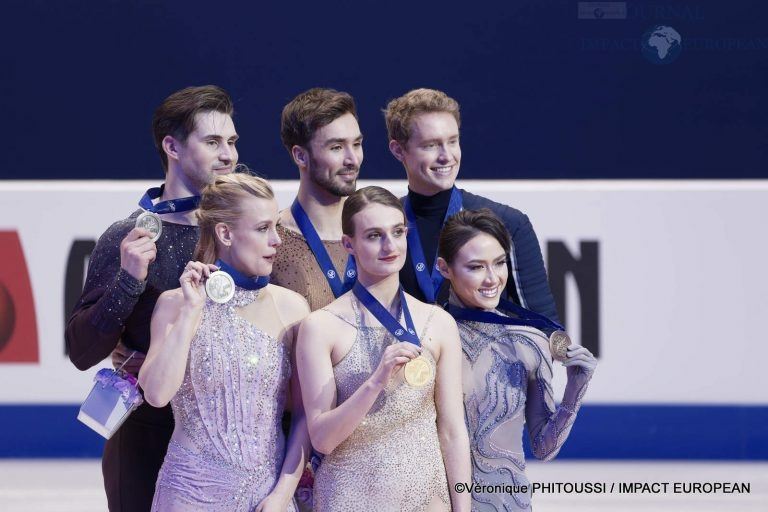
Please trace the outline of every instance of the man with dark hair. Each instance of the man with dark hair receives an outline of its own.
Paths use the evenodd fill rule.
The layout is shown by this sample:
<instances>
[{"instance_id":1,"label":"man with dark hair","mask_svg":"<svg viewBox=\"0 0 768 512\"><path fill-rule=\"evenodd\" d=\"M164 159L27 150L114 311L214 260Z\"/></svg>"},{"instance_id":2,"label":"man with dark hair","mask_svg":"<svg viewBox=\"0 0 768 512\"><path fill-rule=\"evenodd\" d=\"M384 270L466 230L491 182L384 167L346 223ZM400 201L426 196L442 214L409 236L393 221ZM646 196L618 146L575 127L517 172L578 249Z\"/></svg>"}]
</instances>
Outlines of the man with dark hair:
<instances>
[{"instance_id":1,"label":"man with dark hair","mask_svg":"<svg viewBox=\"0 0 768 512\"><path fill-rule=\"evenodd\" d=\"M162 291L179 287L178 280L187 262L191 259L200 234L194 213L201 189L218 175L233 172L239 157L235 145L238 138L232 119L233 105L228 94L217 86L187 87L170 95L156 110L153 120L154 140L165 169L165 182L161 187L150 189L130 216L111 225L99 239L90 259L87 278L82 294L67 323L65 337L71 361L80 371L91 368L115 351L118 359L131 356L126 367L136 376L150 343L150 320L157 299ZM170 405L158 410L145 403L132 413L116 433L106 442L102 463L105 488L110 511L150 511L156 481L173 429L173 420ZM143 227L150 225L136 219L141 215L156 217L160 230L155 233Z\"/></svg>"},{"instance_id":2,"label":"man with dark hair","mask_svg":"<svg viewBox=\"0 0 768 512\"><path fill-rule=\"evenodd\" d=\"M558 316L548 281L538 240L528 217L521 211L454 187L461 161L461 150L459 137L460 111L458 102L441 91L429 89L415 89L390 102L384 111L391 153L405 168L408 181L408 193L403 202L408 218L408 256L400 275L405 290L421 300L443 304L447 301L448 289L435 265L438 235L448 217L462 209L488 208L501 218L512 238L512 248L508 259L509 279L503 294L509 299L556 322Z\"/></svg>"},{"instance_id":3,"label":"man with dark hair","mask_svg":"<svg viewBox=\"0 0 768 512\"><path fill-rule=\"evenodd\" d=\"M350 287L356 276L354 263L341 244L341 212L345 198L355 191L359 172L363 159L362 139L353 98L347 93L325 88L313 88L298 95L283 108L281 124L281 140L299 171L299 190L292 206L281 211L278 231L283 243L278 249L272 275L272 282L291 289L304 296L313 311L325 306Z\"/></svg>"}]
</instances>

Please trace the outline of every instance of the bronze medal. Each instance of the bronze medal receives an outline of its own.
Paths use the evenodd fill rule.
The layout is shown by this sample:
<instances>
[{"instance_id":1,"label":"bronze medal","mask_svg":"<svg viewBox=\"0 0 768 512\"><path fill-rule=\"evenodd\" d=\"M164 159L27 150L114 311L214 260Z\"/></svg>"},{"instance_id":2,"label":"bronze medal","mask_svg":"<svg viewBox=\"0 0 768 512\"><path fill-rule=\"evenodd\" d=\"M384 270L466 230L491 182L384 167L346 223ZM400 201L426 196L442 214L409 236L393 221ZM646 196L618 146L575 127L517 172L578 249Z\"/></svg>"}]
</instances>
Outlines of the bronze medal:
<instances>
[{"instance_id":1,"label":"bronze medal","mask_svg":"<svg viewBox=\"0 0 768 512\"><path fill-rule=\"evenodd\" d=\"M235 284L233 278L226 272L220 270L212 273L205 283L205 290L209 298L215 302L223 304L227 302L233 298L235 291Z\"/></svg>"},{"instance_id":2,"label":"bronze medal","mask_svg":"<svg viewBox=\"0 0 768 512\"><path fill-rule=\"evenodd\" d=\"M433 380L433 371L432 367L425 357L420 355L407 363L404 368L404 377L407 383L413 387L419 388L424 386Z\"/></svg>"},{"instance_id":3,"label":"bronze medal","mask_svg":"<svg viewBox=\"0 0 768 512\"><path fill-rule=\"evenodd\" d=\"M562 362L567 359L567 348L572 343L568 334L562 330L556 330L549 336L551 354L555 360Z\"/></svg>"},{"instance_id":4,"label":"bronze medal","mask_svg":"<svg viewBox=\"0 0 768 512\"><path fill-rule=\"evenodd\" d=\"M136 219L136 227L145 229L150 232L152 237L150 241L154 242L158 240L162 231L162 221L159 215L148 211L143 211Z\"/></svg>"}]
</instances>

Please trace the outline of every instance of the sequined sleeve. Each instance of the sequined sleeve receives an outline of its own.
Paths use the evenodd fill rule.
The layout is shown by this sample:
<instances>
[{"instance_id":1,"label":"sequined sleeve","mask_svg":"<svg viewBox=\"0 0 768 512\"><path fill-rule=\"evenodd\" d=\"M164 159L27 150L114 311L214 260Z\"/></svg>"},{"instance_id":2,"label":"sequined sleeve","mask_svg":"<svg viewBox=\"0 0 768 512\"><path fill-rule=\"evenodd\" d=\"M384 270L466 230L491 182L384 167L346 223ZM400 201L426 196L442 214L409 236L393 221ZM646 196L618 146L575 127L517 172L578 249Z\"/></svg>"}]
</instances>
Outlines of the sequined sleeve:
<instances>
[{"instance_id":1,"label":"sequined sleeve","mask_svg":"<svg viewBox=\"0 0 768 512\"><path fill-rule=\"evenodd\" d=\"M547 461L555 457L566 440L574 423L584 395L586 391L591 374L577 367L570 373L561 404L555 407L552 389L552 362L548 347L544 346L542 342L536 342L541 362L536 370L530 374L526 399L526 423L534 456L539 459Z\"/></svg>"},{"instance_id":2,"label":"sequined sleeve","mask_svg":"<svg viewBox=\"0 0 768 512\"><path fill-rule=\"evenodd\" d=\"M70 358L77 368L85 370L106 358L120 341L127 347L146 353L149 347L151 318L156 301L162 292L179 286L178 279L186 262L192 258L200 234L196 226L163 222L162 233L156 243L157 252L154 261L149 264L147 282L137 280L120 268L120 242L134 226L138 210L128 218L113 224L100 238L90 259L88 273L83 292L68 321L65 331L65 336Z\"/></svg>"},{"instance_id":3,"label":"sequined sleeve","mask_svg":"<svg viewBox=\"0 0 768 512\"><path fill-rule=\"evenodd\" d=\"M120 221L111 226L100 238L90 258L86 282L81 296L68 320L65 331L65 337L71 361L80 369L84 370L93 366L108 356L119 341L125 321L132 311L145 287L145 283L136 279L120 268L120 243L133 226L130 222Z\"/></svg>"}]
</instances>

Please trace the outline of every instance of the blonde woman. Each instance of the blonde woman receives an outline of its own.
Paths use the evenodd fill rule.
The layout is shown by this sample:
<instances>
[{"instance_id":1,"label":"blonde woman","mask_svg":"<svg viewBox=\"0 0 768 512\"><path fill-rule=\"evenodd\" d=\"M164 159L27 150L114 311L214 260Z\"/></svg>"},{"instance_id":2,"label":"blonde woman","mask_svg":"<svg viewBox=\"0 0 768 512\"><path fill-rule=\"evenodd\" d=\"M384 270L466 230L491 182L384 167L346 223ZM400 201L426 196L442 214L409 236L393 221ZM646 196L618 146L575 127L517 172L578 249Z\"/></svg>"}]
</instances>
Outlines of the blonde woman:
<instances>
[{"instance_id":1,"label":"blonde woman","mask_svg":"<svg viewBox=\"0 0 768 512\"><path fill-rule=\"evenodd\" d=\"M171 403L176 425L158 478L152 510L167 512L177 510L276 511L295 510L293 495L310 448L297 379L292 362L293 346L298 324L309 311L305 300L294 292L267 283L279 238L276 231L278 208L271 188L265 180L244 173L218 177L203 190L199 211L200 240L195 261L189 262L180 278L181 287L161 294L152 318L150 350L138 377L147 401L155 407ZM225 271L234 281L234 295L221 293L233 286L211 287L207 298L205 281L220 279ZM292 427L286 443L280 424L285 408L291 409Z\"/></svg>"}]
</instances>

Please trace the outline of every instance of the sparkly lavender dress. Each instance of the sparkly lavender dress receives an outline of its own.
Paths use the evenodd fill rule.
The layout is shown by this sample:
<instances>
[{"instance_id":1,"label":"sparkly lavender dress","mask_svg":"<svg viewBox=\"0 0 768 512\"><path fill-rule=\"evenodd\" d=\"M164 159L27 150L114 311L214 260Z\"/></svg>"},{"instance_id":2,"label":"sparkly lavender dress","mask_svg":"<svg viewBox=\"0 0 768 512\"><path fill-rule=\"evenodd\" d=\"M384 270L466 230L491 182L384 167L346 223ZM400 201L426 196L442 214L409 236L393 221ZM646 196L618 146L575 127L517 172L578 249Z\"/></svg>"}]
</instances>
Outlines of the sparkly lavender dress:
<instances>
[{"instance_id":1,"label":"sparkly lavender dress","mask_svg":"<svg viewBox=\"0 0 768 512\"><path fill-rule=\"evenodd\" d=\"M226 305L207 300L200 326L192 342L183 384L171 402L175 420L175 429L162 467L158 477L152 511L252 511L273 488L281 471L285 450L285 440L280 424L285 405L291 369L288 350L283 343L261 331L237 314L235 309L253 302L259 292L237 288L234 298ZM293 502L288 510L295 510Z\"/></svg>"},{"instance_id":2,"label":"sparkly lavender dress","mask_svg":"<svg viewBox=\"0 0 768 512\"><path fill-rule=\"evenodd\" d=\"M457 320L464 356L462 372L466 421L469 433L473 468L473 482L482 486L486 492L473 492L472 511L515 511L531 509L530 483L525 474L525 459L522 444L523 427L527 425L533 453L538 459L549 460L555 457L568 436L575 419L592 373L577 367L569 368L569 376L561 405L555 406L552 390L552 361L547 337L539 330L526 327ZM526 485L528 492L519 492Z\"/></svg>"}]
</instances>

